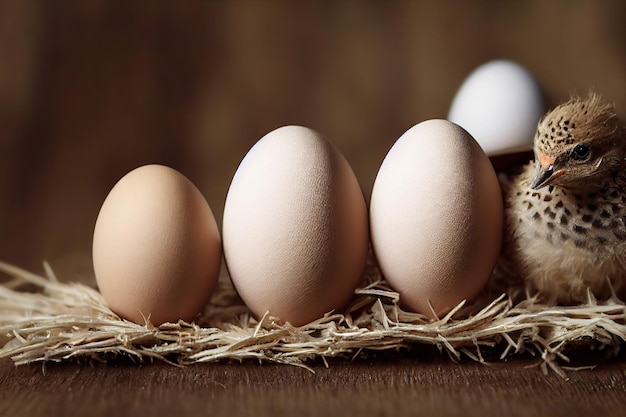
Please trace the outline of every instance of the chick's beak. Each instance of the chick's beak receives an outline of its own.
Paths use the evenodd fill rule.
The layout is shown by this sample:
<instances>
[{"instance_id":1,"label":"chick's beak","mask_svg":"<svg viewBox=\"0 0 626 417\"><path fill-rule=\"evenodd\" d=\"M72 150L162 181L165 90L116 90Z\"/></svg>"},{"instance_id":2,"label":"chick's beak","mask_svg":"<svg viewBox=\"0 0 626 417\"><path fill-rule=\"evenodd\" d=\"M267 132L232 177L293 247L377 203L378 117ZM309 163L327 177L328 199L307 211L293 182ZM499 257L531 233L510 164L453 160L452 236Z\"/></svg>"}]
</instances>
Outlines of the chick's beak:
<instances>
[{"instance_id":1,"label":"chick's beak","mask_svg":"<svg viewBox=\"0 0 626 417\"><path fill-rule=\"evenodd\" d=\"M536 167L535 173L531 181L530 187L534 190L542 188L552 182L565 173L563 170L559 170L555 171L554 166L554 159L541 153L537 153L536 162L535 161Z\"/></svg>"},{"instance_id":2,"label":"chick's beak","mask_svg":"<svg viewBox=\"0 0 626 417\"><path fill-rule=\"evenodd\" d=\"M546 185L548 181L553 174L553 165L544 166L538 162L536 162L536 169L530 185L531 189L536 190L541 188Z\"/></svg>"}]
</instances>

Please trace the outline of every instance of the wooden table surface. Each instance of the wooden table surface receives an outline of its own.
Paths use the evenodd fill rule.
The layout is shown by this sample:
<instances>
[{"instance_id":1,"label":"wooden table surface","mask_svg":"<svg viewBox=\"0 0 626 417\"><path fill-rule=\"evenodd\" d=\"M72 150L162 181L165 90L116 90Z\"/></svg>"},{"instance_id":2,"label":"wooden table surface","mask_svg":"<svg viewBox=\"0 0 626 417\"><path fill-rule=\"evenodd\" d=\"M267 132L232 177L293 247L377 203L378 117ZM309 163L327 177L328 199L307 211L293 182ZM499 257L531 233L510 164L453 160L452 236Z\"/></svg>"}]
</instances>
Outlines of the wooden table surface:
<instances>
[{"instance_id":1,"label":"wooden table surface","mask_svg":"<svg viewBox=\"0 0 626 417\"><path fill-rule=\"evenodd\" d=\"M426 355L414 353L386 354L354 361L332 360L328 369L321 363L312 365L313 371L286 365L247 363L203 364L180 368L162 363L136 364L121 360L104 363L87 363L41 364L16 367L8 360L0 360L0 415L23 416L83 415L102 416L168 415L187 416L209 415L214 416L346 415L503 416L626 416L626 361L624 357L604 362L592 370L567 371L567 381L554 373L544 375L537 366L537 359L521 358L502 363L484 365L467 360L454 364L447 357L432 353Z\"/></svg>"}]
</instances>

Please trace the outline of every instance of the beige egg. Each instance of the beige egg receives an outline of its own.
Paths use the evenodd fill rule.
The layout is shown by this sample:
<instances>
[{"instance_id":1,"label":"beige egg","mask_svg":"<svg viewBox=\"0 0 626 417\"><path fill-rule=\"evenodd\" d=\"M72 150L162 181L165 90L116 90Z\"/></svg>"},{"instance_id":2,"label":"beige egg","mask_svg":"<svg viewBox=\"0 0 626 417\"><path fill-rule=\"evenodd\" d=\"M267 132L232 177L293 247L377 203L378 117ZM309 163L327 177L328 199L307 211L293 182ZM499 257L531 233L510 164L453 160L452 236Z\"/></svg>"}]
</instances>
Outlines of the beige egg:
<instances>
[{"instance_id":1,"label":"beige egg","mask_svg":"<svg viewBox=\"0 0 626 417\"><path fill-rule=\"evenodd\" d=\"M285 126L271 132L258 141L243 159L234 176L226 198L222 228L225 260L234 285L247 306L258 318L267 312L294 325L302 325L321 317L329 311L343 308L352 298L354 290L361 281L368 250L368 224L366 203L354 173L346 160L334 146L313 130L298 126Z\"/></svg>"},{"instance_id":2,"label":"beige egg","mask_svg":"<svg viewBox=\"0 0 626 417\"><path fill-rule=\"evenodd\" d=\"M485 285L491 274L500 250L503 230L503 206L500 188L494 169L484 152L472 137L459 126L445 120L429 120L412 127L400 137L387 154L377 174L370 201L370 222L372 245L382 273L392 287L400 293L401 301L411 309L428 315L443 314L463 300L475 297Z\"/></svg>"},{"instance_id":3,"label":"beige egg","mask_svg":"<svg viewBox=\"0 0 626 417\"><path fill-rule=\"evenodd\" d=\"M143 325L147 318L154 325L181 320L191 321L206 305L216 285L221 261L221 242L217 225L211 209L198 189L184 176L176 170L160 165L146 165L133 170L121 179L112 189L104 202L97 219L93 239L93 263L99 289L112 310L122 317Z\"/></svg>"}]
</instances>

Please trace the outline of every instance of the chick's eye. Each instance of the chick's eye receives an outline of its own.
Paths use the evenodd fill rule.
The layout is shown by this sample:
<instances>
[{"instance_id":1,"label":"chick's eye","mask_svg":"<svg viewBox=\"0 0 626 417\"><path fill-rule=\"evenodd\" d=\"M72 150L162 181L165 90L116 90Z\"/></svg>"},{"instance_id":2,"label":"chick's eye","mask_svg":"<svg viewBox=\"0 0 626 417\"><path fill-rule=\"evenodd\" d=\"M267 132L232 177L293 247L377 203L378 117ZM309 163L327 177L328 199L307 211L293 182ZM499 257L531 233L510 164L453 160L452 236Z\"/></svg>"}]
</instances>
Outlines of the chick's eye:
<instances>
[{"instance_id":1,"label":"chick's eye","mask_svg":"<svg viewBox=\"0 0 626 417\"><path fill-rule=\"evenodd\" d=\"M589 150L588 146L582 144L578 144L572 149L570 155L573 159L578 160L582 160L588 157L589 155Z\"/></svg>"}]
</instances>

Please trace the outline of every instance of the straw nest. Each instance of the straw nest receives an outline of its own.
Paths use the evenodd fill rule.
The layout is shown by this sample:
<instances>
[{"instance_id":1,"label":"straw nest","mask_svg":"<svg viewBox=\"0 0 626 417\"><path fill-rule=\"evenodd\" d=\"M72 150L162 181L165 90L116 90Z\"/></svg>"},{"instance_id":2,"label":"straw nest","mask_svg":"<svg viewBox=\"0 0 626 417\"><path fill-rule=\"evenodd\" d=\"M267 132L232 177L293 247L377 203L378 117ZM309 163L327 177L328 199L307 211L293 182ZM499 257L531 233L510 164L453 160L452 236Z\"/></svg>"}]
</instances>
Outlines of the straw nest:
<instances>
[{"instance_id":1,"label":"straw nest","mask_svg":"<svg viewBox=\"0 0 626 417\"><path fill-rule=\"evenodd\" d=\"M256 320L238 297L228 279L223 279L206 309L193 323L167 323L155 328L148 322L142 325L123 320L110 310L97 290L83 284L59 282L47 265L45 278L0 261L0 270L10 277L0 287L0 358L11 358L17 365L43 361L63 361L75 358L105 359L124 354L141 362L156 359L179 365L228 360L253 359L308 367L312 360L334 357L353 358L370 351L409 349L418 345L433 345L456 361L466 357L480 362L504 360L514 355L535 355L544 372L551 369L563 376L569 362L568 353L575 349L602 351L601 355L616 355L626 338L626 306L616 296L600 303L590 295L586 304L575 306L544 306L531 296L517 297L510 292L495 296L486 293L469 305L462 303L445 316L437 320L403 310L397 293L389 288L371 260L361 286L355 292L353 301L344 313L333 312L300 328L280 323L269 315Z\"/></svg>"}]
</instances>

